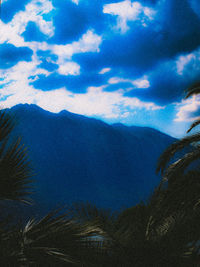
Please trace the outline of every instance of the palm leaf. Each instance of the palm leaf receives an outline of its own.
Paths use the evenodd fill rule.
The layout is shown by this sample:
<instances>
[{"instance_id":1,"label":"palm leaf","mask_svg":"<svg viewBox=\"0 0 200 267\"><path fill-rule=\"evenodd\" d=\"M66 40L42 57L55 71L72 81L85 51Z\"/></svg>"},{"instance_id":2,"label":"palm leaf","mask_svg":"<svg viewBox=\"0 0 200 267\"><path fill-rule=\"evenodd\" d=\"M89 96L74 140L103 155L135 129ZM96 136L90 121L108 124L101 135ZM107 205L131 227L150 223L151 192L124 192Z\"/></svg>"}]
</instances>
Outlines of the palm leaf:
<instances>
[{"instance_id":1,"label":"palm leaf","mask_svg":"<svg viewBox=\"0 0 200 267\"><path fill-rule=\"evenodd\" d=\"M162 175L163 174L165 169L167 165L175 154L177 152L192 144L193 142L197 142L200 141L200 133L196 133L196 134L189 136L186 137L179 140L168 147L160 157L158 161L157 168L157 172L161 171Z\"/></svg>"},{"instance_id":2,"label":"palm leaf","mask_svg":"<svg viewBox=\"0 0 200 267\"><path fill-rule=\"evenodd\" d=\"M186 168L192 163L200 158L200 147L198 147L198 148L191 152L186 154L181 158L169 166L165 172L164 175L163 179L169 181L170 178L175 177L176 174L179 173L183 173Z\"/></svg>"},{"instance_id":3,"label":"palm leaf","mask_svg":"<svg viewBox=\"0 0 200 267\"><path fill-rule=\"evenodd\" d=\"M1 183L0 192L0 199L18 200L23 201L27 201L26 197L31 194L30 189L31 178L33 174L32 169L29 162L26 148L21 144L21 140L19 138L17 141L13 142L9 145L5 141L0 147L0 185Z\"/></svg>"},{"instance_id":4,"label":"palm leaf","mask_svg":"<svg viewBox=\"0 0 200 267\"><path fill-rule=\"evenodd\" d=\"M0 186L0 200L16 200L25 202L29 201L28 196L31 192L30 191L30 185L31 181L30 179L33 175L32 169L29 162L28 158L28 154L26 149L22 143L20 138L16 138L16 141L11 141L11 134L14 127L13 119L9 116L7 112L3 111L0 111Z\"/></svg>"},{"instance_id":5,"label":"palm leaf","mask_svg":"<svg viewBox=\"0 0 200 267\"><path fill-rule=\"evenodd\" d=\"M192 129L200 124L200 119L197 120L191 124L190 128L187 130L187 133L189 133Z\"/></svg>"},{"instance_id":6,"label":"palm leaf","mask_svg":"<svg viewBox=\"0 0 200 267\"><path fill-rule=\"evenodd\" d=\"M199 94L200 92L200 82L197 82L195 83L187 89L186 95L185 98L186 99L193 95Z\"/></svg>"},{"instance_id":7,"label":"palm leaf","mask_svg":"<svg viewBox=\"0 0 200 267\"><path fill-rule=\"evenodd\" d=\"M99 235L103 232L96 226L91 224L86 224L82 225L68 219L69 214L59 214L58 211L53 211L39 221L31 220L28 222L22 231L22 246L21 253L19 254L19 258L22 263L25 260L28 265L31 261L36 266L47 266L51 262L52 266L82 266L86 263L86 266L91 266L94 254L96 253L96 243L92 236Z\"/></svg>"},{"instance_id":8,"label":"palm leaf","mask_svg":"<svg viewBox=\"0 0 200 267\"><path fill-rule=\"evenodd\" d=\"M108 230L108 229L110 225L112 229L116 221L118 213L117 212L113 212L108 209L104 209L96 207L94 204L88 203L75 203L69 207L69 211L71 215L73 220L83 223L86 222L95 222L102 229L106 231Z\"/></svg>"},{"instance_id":9,"label":"palm leaf","mask_svg":"<svg viewBox=\"0 0 200 267\"><path fill-rule=\"evenodd\" d=\"M4 111L0 111L0 142L1 142L7 138L12 131L14 127L14 124L12 119L8 114L8 113Z\"/></svg>"}]
</instances>

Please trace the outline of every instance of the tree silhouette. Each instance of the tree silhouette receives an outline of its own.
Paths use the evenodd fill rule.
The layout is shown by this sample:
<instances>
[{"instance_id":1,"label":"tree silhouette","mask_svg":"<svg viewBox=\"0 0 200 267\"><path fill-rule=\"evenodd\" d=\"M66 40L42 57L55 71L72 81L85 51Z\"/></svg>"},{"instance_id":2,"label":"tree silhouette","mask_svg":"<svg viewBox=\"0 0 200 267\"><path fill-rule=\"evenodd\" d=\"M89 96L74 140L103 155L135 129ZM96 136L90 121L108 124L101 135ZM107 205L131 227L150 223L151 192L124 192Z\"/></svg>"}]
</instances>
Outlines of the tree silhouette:
<instances>
[{"instance_id":1,"label":"tree silhouette","mask_svg":"<svg viewBox=\"0 0 200 267\"><path fill-rule=\"evenodd\" d=\"M158 163L157 172L161 171L164 180L169 180L172 178L171 177L175 176L179 173L184 173L185 170L194 162L200 158L200 147L199 143L200 139L200 132L198 132L191 135L185 137L180 140L179 140L167 148L166 150L161 156ZM197 82L187 89L185 99L198 94L200 93L200 82ZM200 124L200 117L199 119L192 123L192 124L188 130L188 133L194 128ZM171 159L172 160L176 154L176 153L182 151L183 149L185 153L182 153L182 156L178 155L178 159L174 161L176 162L171 163Z\"/></svg>"},{"instance_id":2,"label":"tree silhouette","mask_svg":"<svg viewBox=\"0 0 200 267\"><path fill-rule=\"evenodd\" d=\"M200 158L200 151L199 146L200 132L179 140L170 146L160 157L157 170L161 172L163 176L161 182L147 202L139 204L123 211L114 213L108 210L101 209L91 204L75 204L69 207L48 213L45 217L38 219L28 219L26 223L19 223L8 216L0 216L0 266L55 266L106 267L110 266L123 267L196 267L200 266L200 200L199 196L200 190L200 170L192 163ZM31 179L33 172L28 158L27 151L18 137L13 141L12 133L14 125L13 121L7 113L0 111L0 204L5 201L30 203L29 197L31 193ZM193 86L188 90L187 97L200 92L200 88ZM190 128L196 127L200 122L196 121ZM178 157L172 162L174 156Z\"/></svg>"},{"instance_id":3,"label":"tree silhouette","mask_svg":"<svg viewBox=\"0 0 200 267\"><path fill-rule=\"evenodd\" d=\"M98 252L95 240L91 237L102 234L102 230L93 223L87 223L81 224L72 220L67 212L57 211L52 211L40 220L36 219L28 219L28 223L24 224L17 222L15 218L8 216L4 216L3 212L11 207L11 202L21 202L30 203L29 195L31 194L31 179L33 172L28 157L27 151L22 143L20 138L16 138L13 142L12 132L14 127L13 119L4 111L0 111L0 204L4 203L4 205L0 205L1 214L0 217L0 266L59 266L95 266L93 259Z\"/></svg>"},{"instance_id":4,"label":"tree silhouette","mask_svg":"<svg viewBox=\"0 0 200 267\"><path fill-rule=\"evenodd\" d=\"M9 115L5 111L0 111L0 186L0 200L16 200L26 202L30 199L26 198L31 194L30 190L30 186L32 174L32 170L30 164L28 160L27 151L22 143L20 138L14 138L17 140L11 141L10 136L14 126L13 122Z\"/></svg>"},{"instance_id":5,"label":"tree silhouette","mask_svg":"<svg viewBox=\"0 0 200 267\"><path fill-rule=\"evenodd\" d=\"M157 172L161 172L162 176L162 180L160 185L158 191L164 193L158 207L158 215L154 223L153 227L165 218L173 218L176 223L173 233L176 238L177 244L179 239L185 247L184 257L186 254L190 265L185 266L199 266L200 246L200 229L199 225L200 215L200 201L199 197L200 191L200 173L199 169L200 149L199 140L200 142L200 131L193 134L185 137L168 147L161 156L158 162ZM200 93L200 84L198 81L186 90L186 99L192 96ZM187 133L200 124L200 119L192 123ZM177 222L177 217L179 218Z\"/></svg>"},{"instance_id":6,"label":"tree silhouette","mask_svg":"<svg viewBox=\"0 0 200 267\"><path fill-rule=\"evenodd\" d=\"M157 172L161 171L162 179L159 185L155 190L153 194L146 204L139 204L116 215L115 216L90 205L81 205L75 208L74 216L82 220L98 222L105 234L103 238L103 249L107 251L103 257L104 266L110 266L112 263L114 266L127 267L133 266L138 267L174 267L180 266L185 267L195 267L200 266L200 227L199 223L200 219L200 172L198 162L200 158L200 132L195 133L195 134L185 137L171 145L166 150L161 156L158 162ZM186 95L186 98L200 93L200 83L196 83L189 88ZM200 123L200 118L192 124L188 131L189 132Z\"/></svg>"},{"instance_id":7,"label":"tree silhouette","mask_svg":"<svg viewBox=\"0 0 200 267\"><path fill-rule=\"evenodd\" d=\"M158 163L157 171L161 171L162 179L159 185L149 199L146 204L142 203L117 214L112 213L98 208L90 204L82 204L73 206L71 212L73 220L83 223L94 223L98 225L103 232L100 236L98 249L101 253L96 254L96 266L137 267L175 267L179 266L186 267L195 267L200 266L200 227L199 223L200 219L200 171L197 165L192 164L200 158L200 133L196 133L178 141L170 146L161 156ZM200 83L190 87L187 92L186 98L192 95L200 93ZM196 121L191 126L189 131L198 125L200 122ZM173 161L175 156L178 157Z\"/></svg>"},{"instance_id":8,"label":"tree silhouette","mask_svg":"<svg viewBox=\"0 0 200 267\"><path fill-rule=\"evenodd\" d=\"M186 189L176 198L174 197L175 193L173 189L162 190L157 188L147 204L141 203L118 214L113 214L107 211L98 208L90 204L84 204L76 205L73 214L73 218L82 222L95 222L104 231L99 241L99 249L102 253L96 254L96 266L104 266L129 267L133 266L140 267L166 267L170 266L174 267L181 266L186 267L197 266L199 246L200 228L198 224L200 218L198 212L193 212L191 208L198 197L199 190L196 186L196 193L193 199L193 203L190 198L186 199L184 205L182 202ZM194 179L197 179L196 172L192 174ZM188 176L184 178L188 183ZM173 197L172 201L168 201L170 197ZM99 262L103 265L98 265ZM200 186L200 182L197 184Z\"/></svg>"}]
</instances>

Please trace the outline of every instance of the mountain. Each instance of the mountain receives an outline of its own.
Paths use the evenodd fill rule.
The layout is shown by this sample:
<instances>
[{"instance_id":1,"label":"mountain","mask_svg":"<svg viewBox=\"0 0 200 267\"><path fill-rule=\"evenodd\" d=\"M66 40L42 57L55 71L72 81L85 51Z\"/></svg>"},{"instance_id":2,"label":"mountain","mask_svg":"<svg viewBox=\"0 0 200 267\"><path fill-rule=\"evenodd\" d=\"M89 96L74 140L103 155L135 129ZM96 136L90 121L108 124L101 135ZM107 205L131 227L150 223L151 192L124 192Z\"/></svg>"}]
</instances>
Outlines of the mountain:
<instances>
[{"instance_id":1,"label":"mountain","mask_svg":"<svg viewBox=\"0 0 200 267\"><path fill-rule=\"evenodd\" d=\"M155 175L156 161L165 148L175 140L175 139L154 129L146 127L127 126L120 124L109 125L99 120L93 119L63 111L58 114L51 113L44 110L35 105L25 105L18 105L10 109L10 113L14 115L17 120L14 135L18 134L23 137L23 141L28 148L31 161L35 171L35 190L34 199L36 203L39 202L42 209L49 209L60 204L71 203L81 201L89 201L94 203L99 206L114 209L118 209L133 205L142 200L145 200L159 181L159 177Z\"/></svg>"}]
</instances>

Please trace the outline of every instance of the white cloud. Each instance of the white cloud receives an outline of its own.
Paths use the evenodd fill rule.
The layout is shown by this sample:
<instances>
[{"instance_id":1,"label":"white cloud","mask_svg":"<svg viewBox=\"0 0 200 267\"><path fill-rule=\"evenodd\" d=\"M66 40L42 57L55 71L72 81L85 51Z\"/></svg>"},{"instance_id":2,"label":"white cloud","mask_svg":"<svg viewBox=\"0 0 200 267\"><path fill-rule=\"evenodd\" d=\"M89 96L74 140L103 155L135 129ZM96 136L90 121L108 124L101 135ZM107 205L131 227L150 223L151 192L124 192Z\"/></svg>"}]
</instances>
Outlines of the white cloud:
<instances>
[{"instance_id":1,"label":"white cloud","mask_svg":"<svg viewBox=\"0 0 200 267\"><path fill-rule=\"evenodd\" d=\"M0 21L0 43L11 43L17 47L21 47L26 46L33 50L33 55L32 60L39 65L41 62L36 54L37 50L44 50L42 51L50 50L58 56L58 60L53 62L52 60L49 61L59 65L58 73L65 75L80 75L80 66L76 63L71 61L71 57L76 53L95 52L99 52L99 47L102 41L102 37L94 33L94 31L90 29L77 41L64 45L51 45L45 42L38 42L34 41L30 42L25 42L23 37L20 35L24 32L29 21L34 21L43 33L50 37L54 34L54 27L52 21L47 21L43 19L43 15L47 14L53 10L53 6L51 0L33 0L27 4L24 11L20 11L13 17L12 21L7 24ZM27 70L27 78L29 74Z\"/></svg>"},{"instance_id":2,"label":"white cloud","mask_svg":"<svg viewBox=\"0 0 200 267\"><path fill-rule=\"evenodd\" d=\"M104 68L98 73L100 74L104 74L110 71L112 69L110 68Z\"/></svg>"},{"instance_id":3,"label":"white cloud","mask_svg":"<svg viewBox=\"0 0 200 267\"><path fill-rule=\"evenodd\" d=\"M191 61L196 58L195 54L191 53L189 54L184 56L180 56L176 62L177 69L177 73L180 75L183 75L183 72L184 70Z\"/></svg>"},{"instance_id":4,"label":"white cloud","mask_svg":"<svg viewBox=\"0 0 200 267\"><path fill-rule=\"evenodd\" d=\"M158 106L151 102L143 102L136 98L129 98L124 96L124 91L120 90L113 92L107 92L103 90L107 85L99 87L89 87L85 94L76 94L69 91L65 88L61 88L56 90L46 91L39 90L30 85L30 81L37 80L40 73L47 76L51 73L44 69L38 68L38 66L41 62L36 53L39 49L44 51L49 50L58 56L58 60L54 62L59 65L57 72L63 75L80 75L80 67L77 63L72 61L72 56L77 53L94 52L99 53L102 40L102 36L97 35L91 28L77 41L64 45L52 45L45 42L25 42L21 34L24 32L29 21L34 21L43 33L50 37L54 34L54 27L51 21L45 21L42 14L47 14L54 9L50 0L33 0L25 6L25 11L19 11L7 25L0 21L0 43L8 42L16 46L29 46L33 51L32 62L27 62L21 61L12 68L4 70L0 70L0 83L3 87L0 91L0 102L2 107L11 107L17 104L22 103L36 104L47 110L54 112L58 112L65 109L75 113L91 116L100 116L104 118L124 118L140 110L152 110L161 109L162 107ZM124 1L124 9L122 14L118 5L114 13L112 10L113 6L110 6L110 13L117 15L123 20L124 18L125 27L128 20L133 20L138 18L138 14L143 12L146 16L150 18L150 10L145 9L137 2ZM150 86L147 77L142 77L141 79L133 80L128 80L137 88L146 88ZM104 68L98 73L103 74L110 71L110 68ZM116 79L125 81L126 79L113 77L110 82ZM104 11L107 9L104 6ZM77 4L79 2L74 0ZM28 78L32 76L35 78Z\"/></svg>"},{"instance_id":5,"label":"white cloud","mask_svg":"<svg viewBox=\"0 0 200 267\"><path fill-rule=\"evenodd\" d=\"M26 46L26 42L25 44L23 37L21 35L25 30L28 23L28 22L32 21L36 23L39 28L41 32L50 37L53 36L54 32L54 27L52 21L47 21L43 19L43 15L48 13L53 10L53 7L51 1L47 0L32 0L31 2L27 4L24 11L19 12L13 17L12 21L6 24L1 21L0 22L0 43L4 43L7 42L12 44L18 47L21 46Z\"/></svg>"},{"instance_id":6,"label":"white cloud","mask_svg":"<svg viewBox=\"0 0 200 267\"><path fill-rule=\"evenodd\" d=\"M9 69L4 70L0 69L0 78L1 76L0 85L4 86L0 90L0 96L1 107L4 103L4 101L1 101L2 98L6 98L9 102L10 107L19 103L32 103L33 101L33 92L35 92L38 90L34 90L30 85L29 87L29 81L31 81L27 78L30 76L35 76L35 80L37 79L37 75L42 74L47 75L50 73L49 72L43 69L38 68L37 66L39 62L38 62L36 57L33 57L33 60L30 62L26 62L22 61L13 67Z\"/></svg>"},{"instance_id":7,"label":"white cloud","mask_svg":"<svg viewBox=\"0 0 200 267\"><path fill-rule=\"evenodd\" d=\"M150 87L150 83L145 75L143 78L137 79L133 81L133 85L134 85L138 88L149 88Z\"/></svg>"},{"instance_id":8,"label":"white cloud","mask_svg":"<svg viewBox=\"0 0 200 267\"><path fill-rule=\"evenodd\" d=\"M73 62L68 61L70 62L65 62L62 64L60 64L58 71L59 74L64 75L79 75L80 73L80 67L77 63Z\"/></svg>"},{"instance_id":9,"label":"white cloud","mask_svg":"<svg viewBox=\"0 0 200 267\"><path fill-rule=\"evenodd\" d=\"M80 73L80 67L76 62L72 62L71 59L73 55L77 53L94 52L98 52L100 51L99 47L102 41L102 37L94 33L93 30L88 30L79 40L65 45L50 45L45 42L27 42L26 45L31 48L34 52L34 55L36 58L36 54L37 50L42 50L44 51L48 50L52 51L52 53L58 56L58 58L55 62L51 60L50 61L59 65L59 67L58 71L60 74L69 75L79 75Z\"/></svg>"},{"instance_id":10,"label":"white cloud","mask_svg":"<svg viewBox=\"0 0 200 267\"><path fill-rule=\"evenodd\" d=\"M71 1L77 5L79 4L79 0L73 0Z\"/></svg>"},{"instance_id":11,"label":"white cloud","mask_svg":"<svg viewBox=\"0 0 200 267\"><path fill-rule=\"evenodd\" d=\"M108 80L108 83L111 84L117 84L122 82L126 82L130 83L136 88L149 88L150 86L150 84L148 80L147 76L142 76L144 77L134 80L121 78L119 77L113 77Z\"/></svg>"},{"instance_id":12,"label":"white cloud","mask_svg":"<svg viewBox=\"0 0 200 267\"><path fill-rule=\"evenodd\" d=\"M36 23L42 33L43 33L49 37L53 37L55 28L54 29L53 20L47 21L42 16L51 12L54 8L51 0L33 0L27 4L24 11L20 11L16 13L11 22L5 24L0 19L0 44L5 43L10 43L18 47L23 46L27 46L34 50L40 49L45 50L50 49L58 55L65 57L69 59L72 55L76 53L93 52L99 52L99 47L102 41L102 37L95 34L92 29L88 30L79 40L74 42L70 44L62 45L49 45L45 42L25 42L23 37L20 35L25 31L27 24L31 21ZM77 4L78 4L78 0L72 0Z\"/></svg>"},{"instance_id":13,"label":"white cloud","mask_svg":"<svg viewBox=\"0 0 200 267\"><path fill-rule=\"evenodd\" d=\"M76 94L71 92L65 88L61 88L56 90L46 91L38 90L29 84L30 81L29 76L36 76L42 73L46 75L50 74L46 71L38 68L36 59L32 62L20 62L15 66L6 71L1 69L0 76L4 78L4 80L0 81L0 84L4 84L3 89L0 89L0 99L1 107L11 107L17 104L22 103L36 104L43 108L52 112L58 112L65 109L75 113L91 116L99 116L103 118L122 118L134 113L135 111L142 110L152 110L161 109L162 107L158 106L151 102L143 102L136 98L131 98L123 96L123 90L119 90L114 92L107 92L103 90L107 85L99 87L89 87L86 94Z\"/></svg>"},{"instance_id":14,"label":"white cloud","mask_svg":"<svg viewBox=\"0 0 200 267\"><path fill-rule=\"evenodd\" d=\"M46 110L53 112L59 112L62 110L67 110L74 113L90 116L100 116L103 118L122 118L126 117L136 111L141 110L154 110L162 108L162 107L157 106L153 103L143 102L136 98L132 98L124 97L120 91L116 92L104 92L103 87L89 87L87 94L75 94L70 92L64 88L59 89L45 92L41 90L37 90L30 86L26 87L26 89L23 87L13 95L11 93L12 90L9 90L9 94L6 100L1 101L1 106L6 107L11 107L19 103L30 103L36 104Z\"/></svg>"},{"instance_id":15,"label":"white cloud","mask_svg":"<svg viewBox=\"0 0 200 267\"><path fill-rule=\"evenodd\" d=\"M121 82L125 82L128 81L129 83L129 80L127 79L117 77L113 77L109 79L108 82L110 84L116 84Z\"/></svg>"},{"instance_id":16,"label":"white cloud","mask_svg":"<svg viewBox=\"0 0 200 267\"><path fill-rule=\"evenodd\" d=\"M77 53L94 52L98 52L100 51L99 47L102 42L102 37L96 34L95 34L93 30L88 30L79 40L71 43L72 44L61 45L57 45L49 46L55 54L62 58L69 59L71 59L72 55Z\"/></svg>"},{"instance_id":17,"label":"white cloud","mask_svg":"<svg viewBox=\"0 0 200 267\"><path fill-rule=\"evenodd\" d=\"M186 100L182 100L181 103L177 103L176 106L177 112L176 116L175 121L180 122L194 121L195 120L200 118L200 116L193 116L192 113L194 113L200 109L200 96L193 96L193 97Z\"/></svg>"},{"instance_id":18,"label":"white cloud","mask_svg":"<svg viewBox=\"0 0 200 267\"><path fill-rule=\"evenodd\" d=\"M72 44L60 45L49 45L46 47L44 47L44 50L49 49L55 54L59 57L56 63L59 65L58 73L65 75L79 75L80 73L80 66L75 62L70 61L73 55L77 53L94 52L98 52L100 51L99 47L102 41L102 37L96 34L95 34L93 30L88 30L79 40L71 43Z\"/></svg>"},{"instance_id":19,"label":"white cloud","mask_svg":"<svg viewBox=\"0 0 200 267\"><path fill-rule=\"evenodd\" d=\"M46 47L44 47L44 50L50 49L52 52L58 56L58 59L56 63L59 65L58 73L65 75L79 75L80 73L80 66L75 62L70 61L73 55L77 53L94 52L98 52L100 51L99 47L102 41L102 37L96 34L95 34L93 30L88 30L79 40L71 43L72 44L60 45L49 45Z\"/></svg>"},{"instance_id":20,"label":"white cloud","mask_svg":"<svg viewBox=\"0 0 200 267\"><path fill-rule=\"evenodd\" d=\"M177 57L176 62L176 66L177 72L179 75L193 79L196 79L198 75L199 77L200 65L199 63L200 59L200 48L198 48L192 52L185 55L180 55L182 56Z\"/></svg>"},{"instance_id":21,"label":"white cloud","mask_svg":"<svg viewBox=\"0 0 200 267\"><path fill-rule=\"evenodd\" d=\"M121 2L108 4L104 5L103 11L104 13L117 16L117 27L119 30L120 28L122 33L125 33L129 28L127 24L128 21L135 21L140 20L144 26L146 26L145 19L150 20L152 20L154 16L155 12L152 8L146 7L141 4L142 3L136 2L131 2L130 0L126 0Z\"/></svg>"}]
</instances>

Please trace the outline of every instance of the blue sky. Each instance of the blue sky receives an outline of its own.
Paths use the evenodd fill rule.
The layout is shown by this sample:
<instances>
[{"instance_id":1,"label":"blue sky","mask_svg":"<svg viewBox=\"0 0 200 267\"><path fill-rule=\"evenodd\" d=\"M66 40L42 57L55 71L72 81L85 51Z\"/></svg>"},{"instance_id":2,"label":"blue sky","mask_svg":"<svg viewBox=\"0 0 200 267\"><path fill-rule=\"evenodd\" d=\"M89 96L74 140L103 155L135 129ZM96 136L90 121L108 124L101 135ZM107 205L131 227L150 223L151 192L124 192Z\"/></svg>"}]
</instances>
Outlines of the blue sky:
<instances>
[{"instance_id":1,"label":"blue sky","mask_svg":"<svg viewBox=\"0 0 200 267\"><path fill-rule=\"evenodd\" d=\"M59 112L65 109L72 112L101 119L109 123L121 122L130 125L150 126L177 137L183 136L190 122L199 116L200 99L198 96L184 101L184 90L193 82L200 78L200 2L196 0L142 0L138 1L124 0L23 0L19 1L11 0L2 0L2 5L0 27L0 107L11 107L20 103L36 104L41 107L52 112Z\"/></svg>"}]
</instances>

